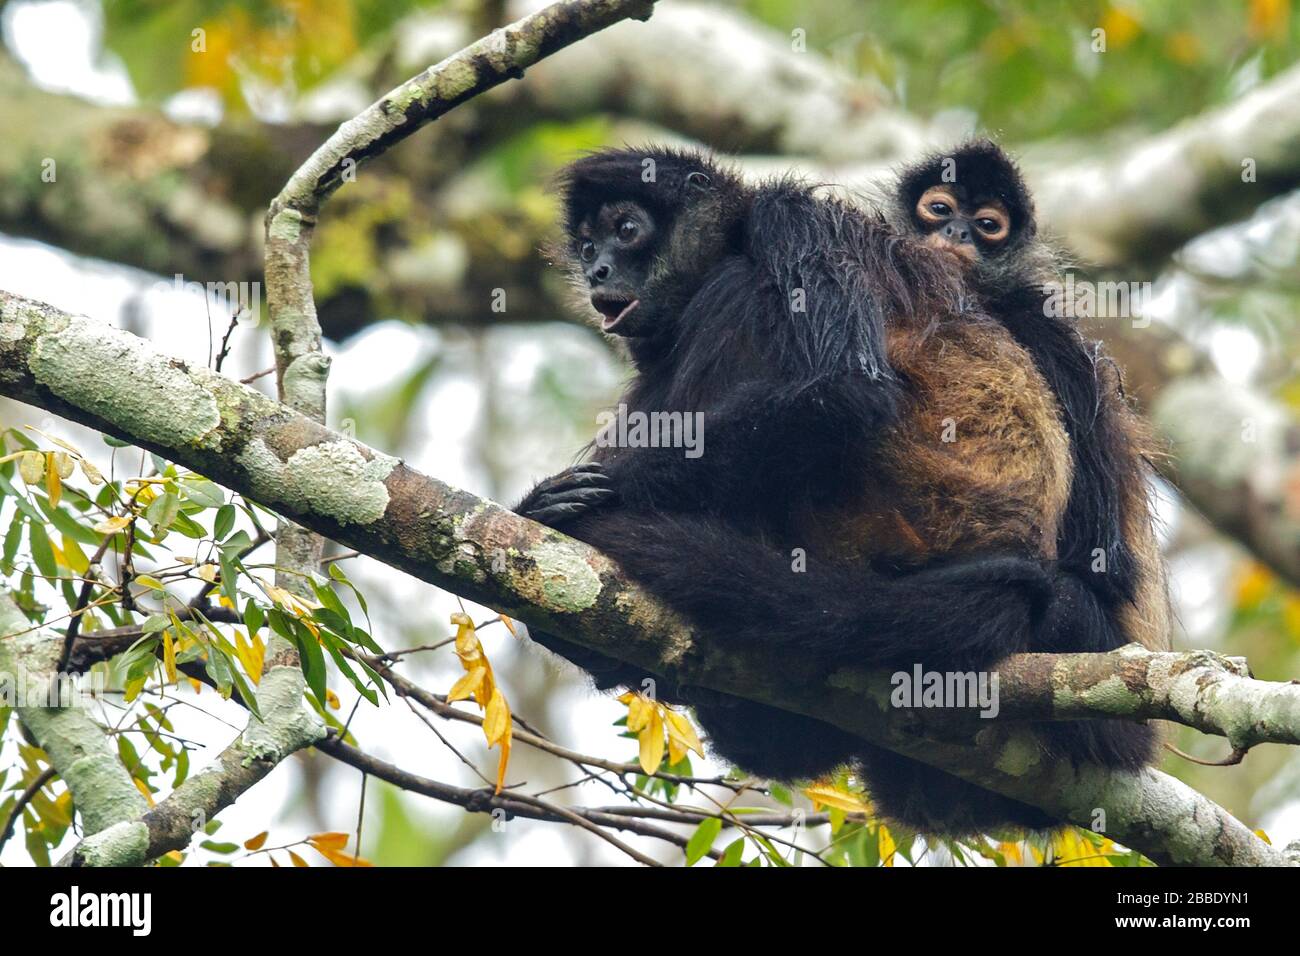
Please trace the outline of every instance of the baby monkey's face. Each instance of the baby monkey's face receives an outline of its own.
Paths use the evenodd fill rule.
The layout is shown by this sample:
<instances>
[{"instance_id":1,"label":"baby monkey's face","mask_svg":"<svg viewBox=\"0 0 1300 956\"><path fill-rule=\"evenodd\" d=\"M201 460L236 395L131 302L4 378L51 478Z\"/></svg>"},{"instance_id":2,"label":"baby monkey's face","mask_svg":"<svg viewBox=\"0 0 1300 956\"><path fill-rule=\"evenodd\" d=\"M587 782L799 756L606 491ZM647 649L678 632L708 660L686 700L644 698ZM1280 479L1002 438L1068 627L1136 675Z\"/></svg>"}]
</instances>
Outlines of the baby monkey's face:
<instances>
[{"instance_id":1,"label":"baby monkey's face","mask_svg":"<svg viewBox=\"0 0 1300 956\"><path fill-rule=\"evenodd\" d=\"M1001 200L972 194L958 184L940 183L924 189L913 210L913 216L927 246L954 254L967 265L996 256L1004 247L1011 234L1011 217Z\"/></svg>"}]
</instances>

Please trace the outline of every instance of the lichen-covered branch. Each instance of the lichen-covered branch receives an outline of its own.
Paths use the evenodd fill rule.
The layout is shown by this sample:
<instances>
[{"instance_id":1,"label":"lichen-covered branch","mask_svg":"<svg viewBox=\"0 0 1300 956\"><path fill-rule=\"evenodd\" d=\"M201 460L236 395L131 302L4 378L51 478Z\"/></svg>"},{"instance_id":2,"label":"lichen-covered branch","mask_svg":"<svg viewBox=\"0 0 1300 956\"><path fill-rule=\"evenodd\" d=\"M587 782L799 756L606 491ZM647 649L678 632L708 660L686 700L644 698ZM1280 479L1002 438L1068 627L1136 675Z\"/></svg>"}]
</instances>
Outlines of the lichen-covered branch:
<instances>
[{"instance_id":1,"label":"lichen-covered branch","mask_svg":"<svg viewBox=\"0 0 1300 956\"><path fill-rule=\"evenodd\" d=\"M325 727L318 717L303 704L303 677L296 664L277 664L264 673L256 691L261 719L251 714L244 732L219 755L213 764L191 777L153 808L140 807L140 812L80 841L59 863L64 866L137 866L170 851L184 849L205 824L294 752L325 739Z\"/></svg>"},{"instance_id":2,"label":"lichen-covered branch","mask_svg":"<svg viewBox=\"0 0 1300 956\"><path fill-rule=\"evenodd\" d=\"M59 689L50 686L60 679L57 670L62 648L62 635L31 629L30 624L6 592L0 591L0 683L14 682L17 715L22 725L47 755L51 763L70 790L85 833L93 836L123 821L136 818L146 811L148 803L121 762L101 727L77 701L67 701L71 706L49 707L41 704L61 700Z\"/></svg>"},{"instance_id":3,"label":"lichen-covered branch","mask_svg":"<svg viewBox=\"0 0 1300 956\"><path fill-rule=\"evenodd\" d=\"M797 658L774 670L764 661L698 641L688 625L621 576L613 562L590 547L417 472L399 461L330 431L255 391L204 368L189 368L128 333L0 292L0 392L156 451L347 545L468 598L658 674L813 716L1086 826L1100 807L1106 810L1108 834L1161 862L1250 864L1283 863L1283 856L1206 798L1154 770L1131 774L1049 763L1028 733L1010 722L932 722L893 707L868 673L845 668L827 673Z\"/></svg>"},{"instance_id":4,"label":"lichen-covered branch","mask_svg":"<svg viewBox=\"0 0 1300 956\"><path fill-rule=\"evenodd\" d=\"M1135 643L1106 654L1019 654L999 664L1001 716L1014 718L1057 719L1104 716L1129 719L1166 719L1227 738L1235 749L1244 750L1261 743L1300 744L1300 682L1271 682L1252 679L1244 661L1207 651L1153 652Z\"/></svg>"}]
</instances>

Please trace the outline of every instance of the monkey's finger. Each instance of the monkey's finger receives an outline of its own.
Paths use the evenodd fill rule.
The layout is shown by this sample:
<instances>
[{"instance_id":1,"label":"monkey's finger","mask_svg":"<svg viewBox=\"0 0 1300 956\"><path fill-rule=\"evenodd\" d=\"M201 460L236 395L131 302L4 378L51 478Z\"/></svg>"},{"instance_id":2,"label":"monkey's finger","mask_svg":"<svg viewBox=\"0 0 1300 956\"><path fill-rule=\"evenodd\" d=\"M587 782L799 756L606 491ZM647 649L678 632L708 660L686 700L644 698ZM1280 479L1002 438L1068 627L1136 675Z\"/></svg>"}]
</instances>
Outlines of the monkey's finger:
<instances>
[{"instance_id":1,"label":"monkey's finger","mask_svg":"<svg viewBox=\"0 0 1300 956\"><path fill-rule=\"evenodd\" d=\"M535 507L545 507L564 503L595 505L609 502L618 495L616 491L606 488L582 488L550 493L540 496Z\"/></svg>"},{"instance_id":2,"label":"monkey's finger","mask_svg":"<svg viewBox=\"0 0 1300 956\"><path fill-rule=\"evenodd\" d=\"M608 486L611 482L610 477L602 472L585 472L577 473L566 471L558 474L539 483L533 493L552 493L569 488L591 486Z\"/></svg>"},{"instance_id":3,"label":"monkey's finger","mask_svg":"<svg viewBox=\"0 0 1300 956\"><path fill-rule=\"evenodd\" d=\"M555 527L590 510L588 504L562 503L540 508L526 516L546 526Z\"/></svg>"}]
</instances>

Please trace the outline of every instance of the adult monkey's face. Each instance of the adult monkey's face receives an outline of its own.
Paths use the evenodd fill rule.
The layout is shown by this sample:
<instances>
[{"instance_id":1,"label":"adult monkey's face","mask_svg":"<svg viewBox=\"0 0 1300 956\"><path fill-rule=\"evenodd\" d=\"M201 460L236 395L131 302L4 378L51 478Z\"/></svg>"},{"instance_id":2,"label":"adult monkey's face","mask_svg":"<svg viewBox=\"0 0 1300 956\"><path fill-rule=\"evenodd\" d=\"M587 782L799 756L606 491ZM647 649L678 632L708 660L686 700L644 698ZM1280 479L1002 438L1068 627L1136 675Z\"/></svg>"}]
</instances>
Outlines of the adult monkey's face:
<instances>
[{"instance_id":1,"label":"adult monkey's face","mask_svg":"<svg viewBox=\"0 0 1300 956\"><path fill-rule=\"evenodd\" d=\"M641 325L636 314L641 307L658 242L655 217L645 208L629 200L605 203L582 221L574 240L573 254L583 278L590 287L590 303L602 316L601 327L607 334L638 335Z\"/></svg>"},{"instance_id":2,"label":"adult monkey's face","mask_svg":"<svg viewBox=\"0 0 1300 956\"><path fill-rule=\"evenodd\" d=\"M599 152L573 163L560 174L568 247L563 251L573 277L601 318L601 329L607 333L642 340L673 342L679 317L708 274L734 249L749 194L736 177L701 153L669 149L624 149Z\"/></svg>"}]
</instances>

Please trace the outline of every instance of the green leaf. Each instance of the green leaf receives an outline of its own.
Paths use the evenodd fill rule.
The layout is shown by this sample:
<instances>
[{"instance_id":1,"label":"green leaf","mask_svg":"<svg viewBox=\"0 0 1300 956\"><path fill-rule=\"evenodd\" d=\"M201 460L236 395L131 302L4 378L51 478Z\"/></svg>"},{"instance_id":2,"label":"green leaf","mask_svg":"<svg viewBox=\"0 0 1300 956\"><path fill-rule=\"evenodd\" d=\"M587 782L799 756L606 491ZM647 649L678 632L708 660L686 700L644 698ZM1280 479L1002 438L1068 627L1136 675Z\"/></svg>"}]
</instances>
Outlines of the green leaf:
<instances>
[{"instance_id":1,"label":"green leaf","mask_svg":"<svg viewBox=\"0 0 1300 956\"><path fill-rule=\"evenodd\" d=\"M23 523L25 519L24 512L16 510L4 539L3 546L0 550L0 573L7 574L12 573L17 552L21 540Z\"/></svg>"},{"instance_id":2,"label":"green leaf","mask_svg":"<svg viewBox=\"0 0 1300 956\"><path fill-rule=\"evenodd\" d=\"M686 860L687 866L692 866L707 854L722 828L722 819L715 817L710 817L700 823L688 841L686 849Z\"/></svg>"},{"instance_id":3,"label":"green leaf","mask_svg":"<svg viewBox=\"0 0 1300 956\"><path fill-rule=\"evenodd\" d=\"M351 625L350 615L331 587L320 584L312 579L311 585L318 599L324 607L334 612L346 623L347 628L338 632L345 636Z\"/></svg>"},{"instance_id":4,"label":"green leaf","mask_svg":"<svg viewBox=\"0 0 1300 956\"><path fill-rule=\"evenodd\" d=\"M208 536L206 529L201 525L182 511L177 516L171 527L172 531L178 532L194 540L202 540Z\"/></svg>"},{"instance_id":5,"label":"green leaf","mask_svg":"<svg viewBox=\"0 0 1300 956\"><path fill-rule=\"evenodd\" d=\"M4 476L0 475L0 494L13 499L17 508L33 521L44 523L44 520L39 512L24 495L18 493L11 483Z\"/></svg>"},{"instance_id":6,"label":"green leaf","mask_svg":"<svg viewBox=\"0 0 1300 956\"><path fill-rule=\"evenodd\" d=\"M180 512L180 499L175 493L169 491L153 500L146 510L145 517L152 527L155 535L161 537L176 519Z\"/></svg>"},{"instance_id":7,"label":"green leaf","mask_svg":"<svg viewBox=\"0 0 1300 956\"><path fill-rule=\"evenodd\" d=\"M235 507L229 504L224 504L219 508L214 521L214 537L219 541L224 539L233 528L237 514Z\"/></svg>"},{"instance_id":8,"label":"green leaf","mask_svg":"<svg viewBox=\"0 0 1300 956\"><path fill-rule=\"evenodd\" d=\"M717 867L736 867L740 866L742 859L745 840L743 837L734 841L725 848L722 858L714 865Z\"/></svg>"},{"instance_id":9,"label":"green leaf","mask_svg":"<svg viewBox=\"0 0 1300 956\"><path fill-rule=\"evenodd\" d=\"M319 642L301 621L292 620L293 639L300 652L301 665L308 685L322 704L326 701L326 671L323 651Z\"/></svg>"},{"instance_id":10,"label":"green leaf","mask_svg":"<svg viewBox=\"0 0 1300 956\"><path fill-rule=\"evenodd\" d=\"M29 544L32 558L41 574L51 579L57 577L58 570L49 539L47 535L42 520L28 522Z\"/></svg>"},{"instance_id":11,"label":"green leaf","mask_svg":"<svg viewBox=\"0 0 1300 956\"><path fill-rule=\"evenodd\" d=\"M221 488L214 483L204 478L193 477L183 483L184 490L188 499L206 508L220 508L225 502L225 495Z\"/></svg>"},{"instance_id":12,"label":"green leaf","mask_svg":"<svg viewBox=\"0 0 1300 956\"><path fill-rule=\"evenodd\" d=\"M208 652L205 664L205 670L217 686L219 692L223 698L229 699L233 685L233 677L230 664L220 649L208 641Z\"/></svg>"},{"instance_id":13,"label":"green leaf","mask_svg":"<svg viewBox=\"0 0 1300 956\"><path fill-rule=\"evenodd\" d=\"M339 639L335 636L327 633L324 637L325 646L339 669L352 684L357 691L373 705L378 705L378 696L375 690L364 683L350 666L346 658L341 654L336 646Z\"/></svg>"},{"instance_id":14,"label":"green leaf","mask_svg":"<svg viewBox=\"0 0 1300 956\"><path fill-rule=\"evenodd\" d=\"M243 620L250 639L261 629L265 619L264 611L251 597L245 604L243 615Z\"/></svg>"},{"instance_id":15,"label":"green leaf","mask_svg":"<svg viewBox=\"0 0 1300 956\"><path fill-rule=\"evenodd\" d=\"M199 845L203 848L212 852L222 854L231 854L236 852L240 849L239 844L213 841L204 841Z\"/></svg>"},{"instance_id":16,"label":"green leaf","mask_svg":"<svg viewBox=\"0 0 1300 956\"><path fill-rule=\"evenodd\" d=\"M77 521L66 511L59 507L49 506L47 499L42 498L37 500L56 529L82 544L97 548L101 541L101 535Z\"/></svg>"},{"instance_id":17,"label":"green leaf","mask_svg":"<svg viewBox=\"0 0 1300 956\"><path fill-rule=\"evenodd\" d=\"M218 551L221 574L220 586L222 594L227 598L232 608L238 607L238 573L237 569L240 565L237 558L233 552L223 548Z\"/></svg>"}]
</instances>

